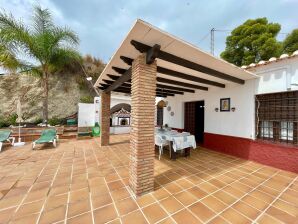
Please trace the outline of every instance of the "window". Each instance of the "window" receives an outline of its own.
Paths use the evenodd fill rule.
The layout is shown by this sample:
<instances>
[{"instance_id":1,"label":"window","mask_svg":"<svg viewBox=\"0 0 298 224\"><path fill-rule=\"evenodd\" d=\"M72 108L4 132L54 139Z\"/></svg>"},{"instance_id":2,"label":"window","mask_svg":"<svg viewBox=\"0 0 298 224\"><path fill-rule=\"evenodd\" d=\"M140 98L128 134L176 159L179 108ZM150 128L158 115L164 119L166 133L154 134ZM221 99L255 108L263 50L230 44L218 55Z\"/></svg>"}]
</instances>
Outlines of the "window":
<instances>
[{"instance_id":1,"label":"window","mask_svg":"<svg viewBox=\"0 0 298 224\"><path fill-rule=\"evenodd\" d=\"M294 123L292 122L286 122L282 121L281 124L281 128L280 133L281 133L280 137L282 140L286 140L293 141L293 129Z\"/></svg>"},{"instance_id":2,"label":"window","mask_svg":"<svg viewBox=\"0 0 298 224\"><path fill-rule=\"evenodd\" d=\"M287 92L267 94L257 95L256 96L255 106L256 110L255 112L256 116L256 137L259 139L268 140L274 142L278 142L297 145L298 135L298 91L291 91Z\"/></svg>"},{"instance_id":3,"label":"window","mask_svg":"<svg viewBox=\"0 0 298 224\"><path fill-rule=\"evenodd\" d=\"M267 121L261 121L261 131L260 135L264 138L273 138L273 122Z\"/></svg>"}]
</instances>

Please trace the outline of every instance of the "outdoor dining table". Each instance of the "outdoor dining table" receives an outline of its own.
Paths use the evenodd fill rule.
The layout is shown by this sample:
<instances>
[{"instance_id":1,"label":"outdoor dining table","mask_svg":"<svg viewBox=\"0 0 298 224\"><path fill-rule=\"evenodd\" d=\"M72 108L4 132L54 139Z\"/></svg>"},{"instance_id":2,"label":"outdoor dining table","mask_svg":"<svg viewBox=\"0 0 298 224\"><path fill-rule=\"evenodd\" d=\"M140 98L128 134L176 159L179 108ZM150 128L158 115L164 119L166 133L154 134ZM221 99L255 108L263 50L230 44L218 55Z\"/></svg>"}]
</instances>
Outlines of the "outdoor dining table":
<instances>
[{"instance_id":1,"label":"outdoor dining table","mask_svg":"<svg viewBox=\"0 0 298 224\"><path fill-rule=\"evenodd\" d=\"M166 140L170 142L169 147L170 154L170 158L175 160L176 158L176 151L184 149L185 151L185 156L189 156L190 154L190 148L196 148L196 145L195 136L190 134L191 133L185 132L181 133L173 131L166 130L156 129L155 134ZM179 139L181 144L182 145L178 145L177 142L179 142Z\"/></svg>"}]
</instances>

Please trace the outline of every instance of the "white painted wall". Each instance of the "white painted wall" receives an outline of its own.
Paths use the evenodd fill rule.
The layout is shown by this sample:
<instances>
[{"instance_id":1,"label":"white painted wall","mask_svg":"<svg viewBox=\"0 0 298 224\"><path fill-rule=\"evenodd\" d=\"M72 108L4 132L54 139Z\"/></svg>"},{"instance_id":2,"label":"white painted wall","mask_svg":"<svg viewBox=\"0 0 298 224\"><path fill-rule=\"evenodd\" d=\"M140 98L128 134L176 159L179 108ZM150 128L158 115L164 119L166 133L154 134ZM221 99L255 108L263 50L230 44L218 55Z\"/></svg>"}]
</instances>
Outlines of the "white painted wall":
<instances>
[{"instance_id":1,"label":"white painted wall","mask_svg":"<svg viewBox=\"0 0 298 224\"><path fill-rule=\"evenodd\" d=\"M298 86L290 85L293 84L298 84L298 56L293 58L285 59L284 60L271 63L264 66L261 66L250 69L250 71L255 73L262 77L256 81L256 94L288 91L291 90L298 90Z\"/></svg>"},{"instance_id":2,"label":"white painted wall","mask_svg":"<svg viewBox=\"0 0 298 224\"><path fill-rule=\"evenodd\" d=\"M232 84L226 85L226 88L210 88L208 92L204 91L198 91L194 94L190 93L186 93L182 95L167 98L168 104L171 108L171 111L164 109L164 124L167 124L171 127L180 128L184 128L184 103L187 102L205 100L205 132L226 135L248 138L252 138L254 135L254 95L252 94L254 91L254 80L248 80L245 85L238 85ZM220 98L231 98L231 106L236 108L236 112L216 112L214 108L220 108ZM172 110L174 112L174 116L169 115Z\"/></svg>"},{"instance_id":3,"label":"white painted wall","mask_svg":"<svg viewBox=\"0 0 298 224\"><path fill-rule=\"evenodd\" d=\"M205 132L233 136L253 139L255 134L255 102L254 98L256 94L279 92L291 90L298 90L298 86L290 85L295 83L298 84L298 57L293 58L268 64L263 66L260 66L249 70L261 76L260 78L246 81L245 85L229 84L223 89L214 87L209 89L209 91L196 91L196 93L186 93L183 95L176 95L173 97L167 97L166 99L171 107L171 111L164 109L164 124L167 124L171 127L180 128L184 128L184 103L187 102L205 100ZM231 98L231 106L236 108L236 112L215 112L215 107L220 108L220 98ZM172 110L175 113L174 116L169 115Z\"/></svg>"},{"instance_id":4,"label":"white painted wall","mask_svg":"<svg viewBox=\"0 0 298 224\"><path fill-rule=\"evenodd\" d=\"M95 122L95 106L94 104L80 103L78 105L79 109L78 110L78 127L90 127L94 126Z\"/></svg>"}]
</instances>

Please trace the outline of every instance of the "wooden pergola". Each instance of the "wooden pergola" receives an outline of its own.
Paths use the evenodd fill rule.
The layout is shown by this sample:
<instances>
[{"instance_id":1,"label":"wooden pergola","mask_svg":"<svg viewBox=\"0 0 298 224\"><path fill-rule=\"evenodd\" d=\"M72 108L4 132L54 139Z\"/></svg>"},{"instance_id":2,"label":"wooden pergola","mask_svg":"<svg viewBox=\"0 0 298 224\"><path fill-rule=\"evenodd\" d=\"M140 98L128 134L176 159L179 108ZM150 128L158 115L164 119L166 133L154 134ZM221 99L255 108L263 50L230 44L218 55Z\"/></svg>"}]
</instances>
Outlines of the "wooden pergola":
<instances>
[{"instance_id":1,"label":"wooden pergola","mask_svg":"<svg viewBox=\"0 0 298 224\"><path fill-rule=\"evenodd\" d=\"M154 127L155 105L155 97L165 97L193 93L197 91L207 91L211 88L224 88L228 85L244 85L247 79L255 78L256 76L248 72L202 51L194 46L171 35L141 20L137 20L135 24L100 76L95 85L101 90L102 103L101 108L101 123L102 129L101 144L104 146L109 144L109 115L110 95L111 91L125 93L131 95L131 104L132 108L131 115L132 123L131 138L130 187L137 196L154 190Z\"/></svg>"}]
</instances>

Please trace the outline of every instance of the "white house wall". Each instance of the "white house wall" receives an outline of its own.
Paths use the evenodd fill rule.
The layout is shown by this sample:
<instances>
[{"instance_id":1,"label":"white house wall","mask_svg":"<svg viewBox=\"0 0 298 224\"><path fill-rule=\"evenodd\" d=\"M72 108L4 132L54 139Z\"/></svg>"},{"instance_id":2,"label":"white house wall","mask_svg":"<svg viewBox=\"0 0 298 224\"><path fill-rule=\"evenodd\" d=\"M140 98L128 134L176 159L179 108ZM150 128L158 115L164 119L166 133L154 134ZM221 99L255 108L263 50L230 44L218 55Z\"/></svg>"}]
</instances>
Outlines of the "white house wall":
<instances>
[{"instance_id":1,"label":"white house wall","mask_svg":"<svg viewBox=\"0 0 298 224\"><path fill-rule=\"evenodd\" d=\"M171 106L171 111L168 111L166 107L164 110L164 124L167 124L171 127L180 128L184 128L184 103L187 102L204 100L205 104L205 132L217 134L227 135L248 138L253 138L254 134L254 84L254 80L248 80L245 85L226 85L225 89L217 88L210 88L208 92L200 91L196 91L196 93L186 93L183 95L176 95L173 97L167 97L168 105ZM236 108L236 112L216 112L214 108L220 108L220 98L231 98L231 106ZM172 110L174 112L174 116L169 115Z\"/></svg>"},{"instance_id":2,"label":"white house wall","mask_svg":"<svg viewBox=\"0 0 298 224\"><path fill-rule=\"evenodd\" d=\"M298 84L298 59L297 57L291 58L283 61L273 62L264 66L261 66L250 69L253 72L262 77L256 81L256 93L259 94L277 92L281 92L289 90L298 90L298 86L291 85L293 84Z\"/></svg>"},{"instance_id":3,"label":"white house wall","mask_svg":"<svg viewBox=\"0 0 298 224\"><path fill-rule=\"evenodd\" d=\"M249 71L253 72L261 77L257 79L247 80L244 85L231 84L226 86L224 89L214 87L209 89L209 91L197 91L194 93L186 93L183 95L176 95L173 97L167 97L166 99L171 107L170 113L165 107L164 112L164 124L167 124L171 127L180 128L184 128L184 103L187 102L205 100L205 132L209 133L240 137L254 139L255 131L255 102L254 98L256 94L272 93L293 90L298 90L298 86L292 85L293 84L298 84L298 57L295 57L261 66L257 66ZM231 98L231 106L236 108L236 112L215 112L215 108L220 108L220 98ZM172 110L174 112L174 116L169 115Z\"/></svg>"}]
</instances>

